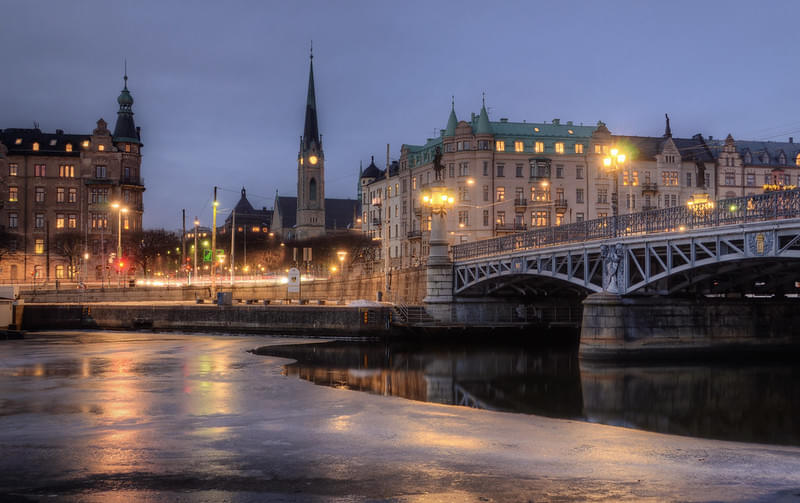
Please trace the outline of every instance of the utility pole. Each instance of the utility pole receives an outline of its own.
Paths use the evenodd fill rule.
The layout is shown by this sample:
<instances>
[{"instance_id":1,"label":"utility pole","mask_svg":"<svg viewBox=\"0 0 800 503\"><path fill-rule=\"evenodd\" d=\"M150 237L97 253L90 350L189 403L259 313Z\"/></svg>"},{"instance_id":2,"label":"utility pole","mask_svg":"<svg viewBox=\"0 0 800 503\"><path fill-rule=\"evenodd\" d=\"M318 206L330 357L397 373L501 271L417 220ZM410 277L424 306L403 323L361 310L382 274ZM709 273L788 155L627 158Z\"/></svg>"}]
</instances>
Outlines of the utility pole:
<instances>
[{"instance_id":1,"label":"utility pole","mask_svg":"<svg viewBox=\"0 0 800 503\"><path fill-rule=\"evenodd\" d=\"M230 256L231 286L234 286L234 279L235 269L234 265L235 249L235 234L236 230L235 217L235 210L232 211L231 232L231 251Z\"/></svg>"},{"instance_id":2,"label":"utility pole","mask_svg":"<svg viewBox=\"0 0 800 503\"><path fill-rule=\"evenodd\" d=\"M212 253L211 276L211 287L212 301L216 296L216 281L215 270L217 261L216 256L216 225L218 201L217 200L217 187L214 185L214 194L212 220Z\"/></svg>"},{"instance_id":3,"label":"utility pole","mask_svg":"<svg viewBox=\"0 0 800 503\"><path fill-rule=\"evenodd\" d=\"M186 240L185 242L186 234L186 228L185 209L182 209L182 240L181 263L180 268L187 272L187 282L188 280L188 271L186 271Z\"/></svg>"}]
</instances>

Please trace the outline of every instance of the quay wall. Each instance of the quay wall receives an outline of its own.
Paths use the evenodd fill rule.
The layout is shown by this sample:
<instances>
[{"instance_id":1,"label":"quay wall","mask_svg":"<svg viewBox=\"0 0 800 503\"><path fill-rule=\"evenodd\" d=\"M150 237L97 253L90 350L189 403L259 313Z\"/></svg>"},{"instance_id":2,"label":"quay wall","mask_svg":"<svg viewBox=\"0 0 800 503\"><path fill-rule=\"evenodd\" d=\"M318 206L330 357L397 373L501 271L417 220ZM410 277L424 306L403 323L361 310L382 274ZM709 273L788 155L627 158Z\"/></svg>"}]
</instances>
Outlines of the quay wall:
<instances>
[{"instance_id":1,"label":"quay wall","mask_svg":"<svg viewBox=\"0 0 800 503\"><path fill-rule=\"evenodd\" d=\"M24 304L21 329L27 330L88 329L140 329L215 332L232 332L339 337L355 337L378 336L388 334L391 308L384 306L368 307L288 305L237 305L233 306L201 305L178 305L48 304Z\"/></svg>"},{"instance_id":2,"label":"quay wall","mask_svg":"<svg viewBox=\"0 0 800 503\"><path fill-rule=\"evenodd\" d=\"M580 357L586 359L634 359L642 357L677 356L684 358L728 351L768 352L797 351L800 347L800 299L717 298L687 299L664 297L628 298L606 293L591 294L585 299L580 339Z\"/></svg>"},{"instance_id":3,"label":"quay wall","mask_svg":"<svg viewBox=\"0 0 800 503\"><path fill-rule=\"evenodd\" d=\"M383 274L361 275L352 275L345 278L318 279L302 283L300 295L292 292L291 299L296 300L301 299L313 301L338 302L362 299L375 301L379 291L384 301L398 301L414 305L421 304L425 294L425 268L414 268L401 271L393 271L390 277L390 289L386 291L386 280ZM207 285L197 286L151 287L145 286L137 286L129 288L93 288L85 290L69 289L21 290L18 295L27 303L78 303L136 301L193 301L197 299L211 300L211 287ZM275 301L289 298L286 284L264 285L243 284L231 286L229 281L218 281L217 292L232 292L233 299L248 300L268 300Z\"/></svg>"}]
</instances>

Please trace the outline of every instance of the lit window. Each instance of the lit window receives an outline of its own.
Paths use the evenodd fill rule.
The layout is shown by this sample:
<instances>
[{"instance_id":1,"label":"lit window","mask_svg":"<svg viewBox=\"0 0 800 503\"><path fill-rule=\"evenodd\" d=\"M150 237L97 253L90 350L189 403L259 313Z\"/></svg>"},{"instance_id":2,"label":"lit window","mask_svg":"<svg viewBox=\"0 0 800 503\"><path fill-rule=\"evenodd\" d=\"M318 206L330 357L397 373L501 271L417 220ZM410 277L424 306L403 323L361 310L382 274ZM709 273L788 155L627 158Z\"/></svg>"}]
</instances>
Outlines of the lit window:
<instances>
[{"instance_id":1,"label":"lit window","mask_svg":"<svg viewBox=\"0 0 800 503\"><path fill-rule=\"evenodd\" d=\"M568 130L568 134L572 135L573 133L574 135L574 131L570 129Z\"/></svg>"},{"instance_id":2,"label":"lit window","mask_svg":"<svg viewBox=\"0 0 800 503\"><path fill-rule=\"evenodd\" d=\"M68 203L73 203L77 202L77 189L75 188L69 188L68 199Z\"/></svg>"},{"instance_id":3,"label":"lit window","mask_svg":"<svg viewBox=\"0 0 800 503\"><path fill-rule=\"evenodd\" d=\"M499 152L505 151L505 142L501 140L497 140L499 141L496 141L496 151L501 151Z\"/></svg>"},{"instance_id":4,"label":"lit window","mask_svg":"<svg viewBox=\"0 0 800 503\"><path fill-rule=\"evenodd\" d=\"M68 228L73 229L77 228L77 215L75 214L70 214L68 217Z\"/></svg>"},{"instance_id":5,"label":"lit window","mask_svg":"<svg viewBox=\"0 0 800 503\"><path fill-rule=\"evenodd\" d=\"M16 164L9 164L9 176L18 176L18 165Z\"/></svg>"},{"instance_id":6,"label":"lit window","mask_svg":"<svg viewBox=\"0 0 800 503\"><path fill-rule=\"evenodd\" d=\"M601 152L601 145L595 145L594 152L596 154L600 154Z\"/></svg>"},{"instance_id":7,"label":"lit window","mask_svg":"<svg viewBox=\"0 0 800 503\"><path fill-rule=\"evenodd\" d=\"M496 200L497 202L501 202L505 200L505 192L504 187L497 187L496 190Z\"/></svg>"},{"instance_id":8,"label":"lit window","mask_svg":"<svg viewBox=\"0 0 800 503\"><path fill-rule=\"evenodd\" d=\"M45 177L46 175L46 165L41 164L38 164L34 165L34 176L39 177Z\"/></svg>"},{"instance_id":9,"label":"lit window","mask_svg":"<svg viewBox=\"0 0 800 503\"><path fill-rule=\"evenodd\" d=\"M131 151L131 145L129 144L125 144L125 151L126 153L130 153Z\"/></svg>"},{"instance_id":10,"label":"lit window","mask_svg":"<svg viewBox=\"0 0 800 503\"><path fill-rule=\"evenodd\" d=\"M555 149L556 153L564 154L564 143L562 142L558 142L556 143L555 144Z\"/></svg>"},{"instance_id":11,"label":"lit window","mask_svg":"<svg viewBox=\"0 0 800 503\"><path fill-rule=\"evenodd\" d=\"M535 152L538 153L543 153L544 151L544 143L539 141L535 142Z\"/></svg>"},{"instance_id":12,"label":"lit window","mask_svg":"<svg viewBox=\"0 0 800 503\"><path fill-rule=\"evenodd\" d=\"M575 153L579 153L579 154L584 152L584 145L579 143L576 143L574 147L575 151Z\"/></svg>"},{"instance_id":13,"label":"lit window","mask_svg":"<svg viewBox=\"0 0 800 503\"><path fill-rule=\"evenodd\" d=\"M65 215L63 214L57 214L56 217L56 228L59 229L63 229L65 226Z\"/></svg>"},{"instance_id":14,"label":"lit window","mask_svg":"<svg viewBox=\"0 0 800 503\"><path fill-rule=\"evenodd\" d=\"M21 138L17 138L15 141L15 145L20 145L22 143L22 139Z\"/></svg>"},{"instance_id":15,"label":"lit window","mask_svg":"<svg viewBox=\"0 0 800 503\"><path fill-rule=\"evenodd\" d=\"M88 140L84 140L82 143L82 147L84 148L88 148L90 146L90 142Z\"/></svg>"},{"instance_id":16,"label":"lit window","mask_svg":"<svg viewBox=\"0 0 800 503\"><path fill-rule=\"evenodd\" d=\"M129 230L129 217L126 215L123 219L123 227L125 230Z\"/></svg>"},{"instance_id":17,"label":"lit window","mask_svg":"<svg viewBox=\"0 0 800 503\"><path fill-rule=\"evenodd\" d=\"M65 277L65 266L60 264L55 266L55 274L57 279L64 279Z\"/></svg>"},{"instance_id":18,"label":"lit window","mask_svg":"<svg viewBox=\"0 0 800 503\"><path fill-rule=\"evenodd\" d=\"M98 145L98 151L104 151L105 148L104 145Z\"/></svg>"},{"instance_id":19,"label":"lit window","mask_svg":"<svg viewBox=\"0 0 800 503\"><path fill-rule=\"evenodd\" d=\"M72 152L73 150L72 144L71 143L67 143L65 147L66 152Z\"/></svg>"},{"instance_id":20,"label":"lit window","mask_svg":"<svg viewBox=\"0 0 800 503\"><path fill-rule=\"evenodd\" d=\"M57 187L57 203L61 203L65 202L65 191L64 187Z\"/></svg>"},{"instance_id":21,"label":"lit window","mask_svg":"<svg viewBox=\"0 0 800 503\"><path fill-rule=\"evenodd\" d=\"M522 141L516 141L515 140L514 145L515 152L523 152L524 150L524 145Z\"/></svg>"},{"instance_id":22,"label":"lit window","mask_svg":"<svg viewBox=\"0 0 800 503\"><path fill-rule=\"evenodd\" d=\"M795 160L795 164L799 166L800 166L800 153L798 153Z\"/></svg>"},{"instance_id":23,"label":"lit window","mask_svg":"<svg viewBox=\"0 0 800 503\"><path fill-rule=\"evenodd\" d=\"M17 202L18 200L18 187L12 187L14 186L10 187L9 188L9 202Z\"/></svg>"},{"instance_id":24,"label":"lit window","mask_svg":"<svg viewBox=\"0 0 800 503\"><path fill-rule=\"evenodd\" d=\"M39 149L39 144L38 142L34 142L32 148L33 151L38 151Z\"/></svg>"},{"instance_id":25,"label":"lit window","mask_svg":"<svg viewBox=\"0 0 800 503\"><path fill-rule=\"evenodd\" d=\"M71 178L74 177L74 165L60 165L59 168L59 176L62 177L67 177Z\"/></svg>"},{"instance_id":26,"label":"lit window","mask_svg":"<svg viewBox=\"0 0 800 503\"><path fill-rule=\"evenodd\" d=\"M534 127L534 131L536 132L540 132L540 129L538 127Z\"/></svg>"},{"instance_id":27,"label":"lit window","mask_svg":"<svg viewBox=\"0 0 800 503\"><path fill-rule=\"evenodd\" d=\"M39 238L35 240L35 253L38 254L44 254L44 239L40 238Z\"/></svg>"}]
</instances>

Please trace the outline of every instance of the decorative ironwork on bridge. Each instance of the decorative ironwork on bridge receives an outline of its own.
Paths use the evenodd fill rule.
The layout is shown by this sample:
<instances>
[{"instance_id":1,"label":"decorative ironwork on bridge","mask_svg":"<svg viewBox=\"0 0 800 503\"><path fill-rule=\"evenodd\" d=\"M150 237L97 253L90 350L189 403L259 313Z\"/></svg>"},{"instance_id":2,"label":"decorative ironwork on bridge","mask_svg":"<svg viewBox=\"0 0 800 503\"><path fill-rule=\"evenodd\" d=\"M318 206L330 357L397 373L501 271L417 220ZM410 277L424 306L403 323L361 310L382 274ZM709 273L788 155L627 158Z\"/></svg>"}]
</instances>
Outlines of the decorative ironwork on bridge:
<instances>
[{"instance_id":1,"label":"decorative ironwork on bridge","mask_svg":"<svg viewBox=\"0 0 800 503\"><path fill-rule=\"evenodd\" d=\"M605 291L622 294L648 290L664 294L679 290L698 280L693 271L710 267L735 267L737 259L800 258L800 189L730 199L689 207L676 207L553 227L454 246L455 293L465 295L471 293L490 294L502 288L510 288L523 295L530 286L517 279L531 275L564 281L580 287L585 291ZM786 261L773 265L779 269Z\"/></svg>"}]
</instances>

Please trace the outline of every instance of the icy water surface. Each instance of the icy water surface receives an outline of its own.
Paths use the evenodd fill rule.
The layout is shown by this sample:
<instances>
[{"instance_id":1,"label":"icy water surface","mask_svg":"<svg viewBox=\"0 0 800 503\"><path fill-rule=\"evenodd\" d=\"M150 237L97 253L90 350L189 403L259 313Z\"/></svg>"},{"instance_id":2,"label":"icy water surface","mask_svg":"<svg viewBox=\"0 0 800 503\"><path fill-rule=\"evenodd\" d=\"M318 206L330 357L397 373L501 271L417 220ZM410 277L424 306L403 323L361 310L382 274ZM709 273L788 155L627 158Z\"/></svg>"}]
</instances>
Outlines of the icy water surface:
<instances>
[{"instance_id":1,"label":"icy water surface","mask_svg":"<svg viewBox=\"0 0 800 503\"><path fill-rule=\"evenodd\" d=\"M317 384L425 401L589 421L666 433L721 439L800 446L800 367L787 362L727 362L625 366L579 362L575 349L546 349L521 345L495 345L371 343L337 342L323 344L276 346L267 349L266 354L293 358L298 362L284 366L285 375L302 378Z\"/></svg>"}]
</instances>

